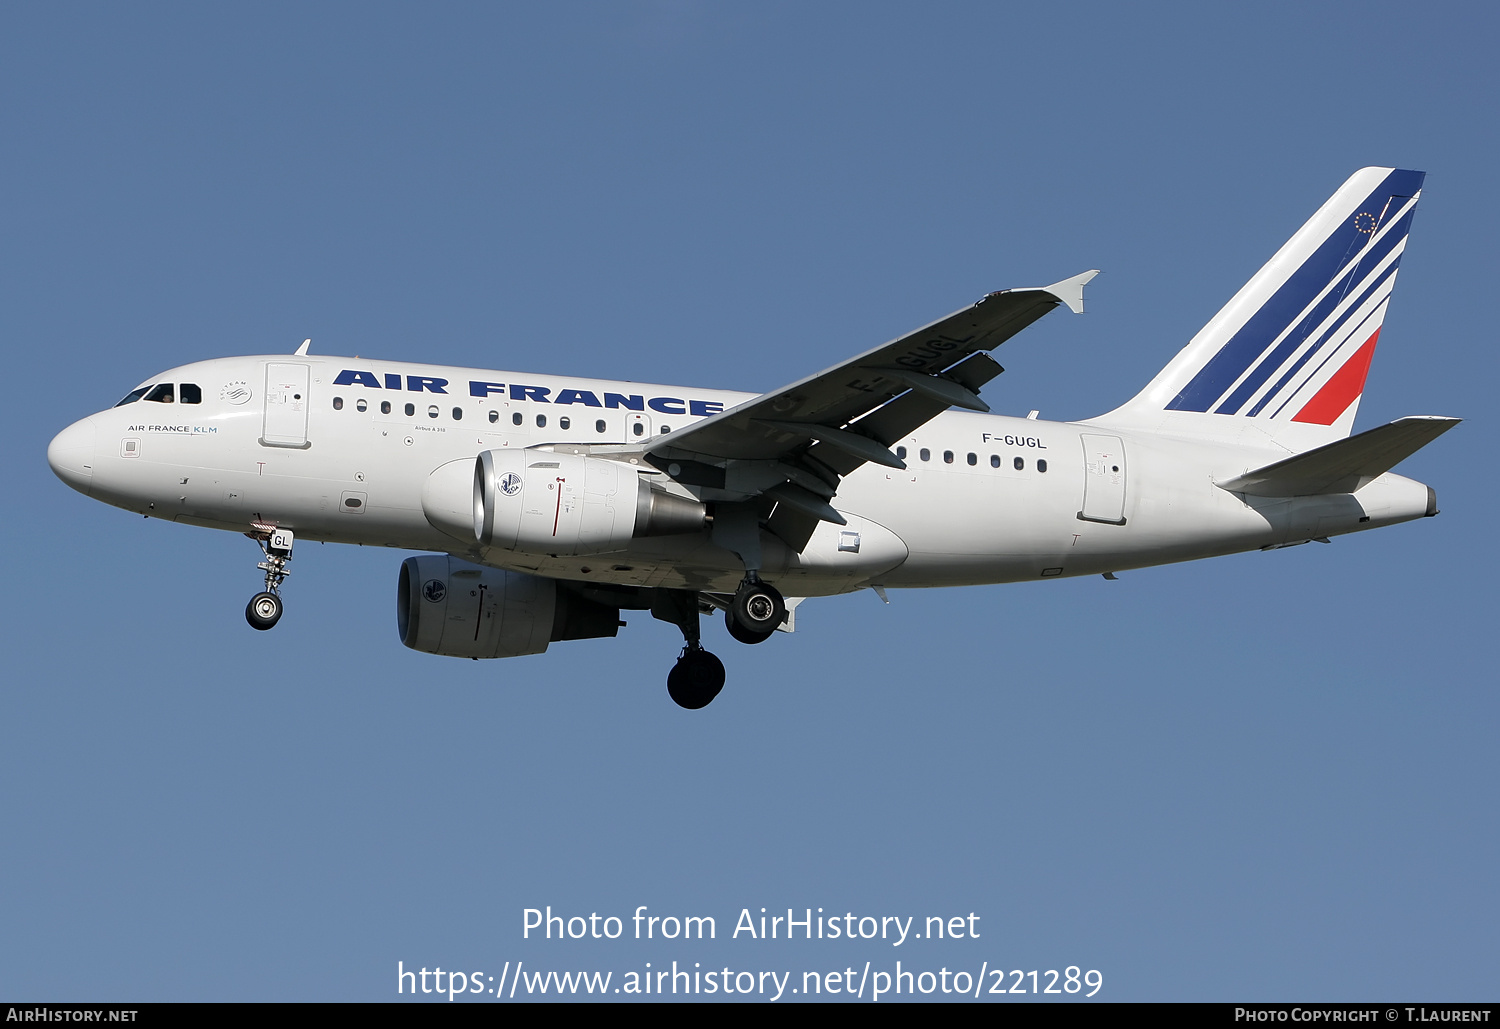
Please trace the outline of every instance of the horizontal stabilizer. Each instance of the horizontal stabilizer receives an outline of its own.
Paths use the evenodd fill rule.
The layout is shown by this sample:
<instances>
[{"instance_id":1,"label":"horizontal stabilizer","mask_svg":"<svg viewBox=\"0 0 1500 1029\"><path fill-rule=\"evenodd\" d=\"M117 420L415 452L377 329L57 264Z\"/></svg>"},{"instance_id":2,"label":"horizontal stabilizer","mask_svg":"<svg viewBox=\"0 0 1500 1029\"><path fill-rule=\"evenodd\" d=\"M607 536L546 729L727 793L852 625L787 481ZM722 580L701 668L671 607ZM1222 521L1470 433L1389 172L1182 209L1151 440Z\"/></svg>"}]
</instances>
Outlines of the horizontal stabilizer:
<instances>
[{"instance_id":1,"label":"horizontal stabilizer","mask_svg":"<svg viewBox=\"0 0 1500 1029\"><path fill-rule=\"evenodd\" d=\"M1354 493L1457 424L1462 419L1436 416L1413 416L1404 418L1215 484L1226 491L1268 497L1284 497Z\"/></svg>"}]
</instances>

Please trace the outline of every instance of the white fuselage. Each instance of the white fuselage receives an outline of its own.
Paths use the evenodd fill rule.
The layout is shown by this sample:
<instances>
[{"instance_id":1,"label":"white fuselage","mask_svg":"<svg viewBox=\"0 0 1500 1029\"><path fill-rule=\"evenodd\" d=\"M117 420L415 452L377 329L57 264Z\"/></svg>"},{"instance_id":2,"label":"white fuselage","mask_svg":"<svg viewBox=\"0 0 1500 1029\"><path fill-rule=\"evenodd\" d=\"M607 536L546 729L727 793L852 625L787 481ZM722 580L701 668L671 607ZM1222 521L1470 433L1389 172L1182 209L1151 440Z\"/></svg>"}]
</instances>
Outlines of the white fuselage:
<instances>
[{"instance_id":1,"label":"white fuselage","mask_svg":"<svg viewBox=\"0 0 1500 1029\"><path fill-rule=\"evenodd\" d=\"M436 468L490 449L621 449L667 435L755 394L330 357L219 358L174 369L149 381L176 385L172 404L143 399L95 414L61 433L48 455L68 484L97 499L145 515L240 532L259 522L292 529L300 539L447 552L466 559L560 579L733 592L744 564L705 532L635 539L621 552L564 557L485 549L435 528L423 512L423 488ZM1389 524L1432 513L1427 487L1389 472L1353 494L1271 500L1228 493L1214 484L1289 455L1272 444L1214 443L1088 422L1055 422L949 411L902 440L906 471L866 464L845 478L832 502L850 524L822 523L800 555L766 532L762 574L791 596L827 595L869 586L934 587L1094 574L1286 544ZM200 403L182 403L182 384L196 385Z\"/></svg>"}]
</instances>

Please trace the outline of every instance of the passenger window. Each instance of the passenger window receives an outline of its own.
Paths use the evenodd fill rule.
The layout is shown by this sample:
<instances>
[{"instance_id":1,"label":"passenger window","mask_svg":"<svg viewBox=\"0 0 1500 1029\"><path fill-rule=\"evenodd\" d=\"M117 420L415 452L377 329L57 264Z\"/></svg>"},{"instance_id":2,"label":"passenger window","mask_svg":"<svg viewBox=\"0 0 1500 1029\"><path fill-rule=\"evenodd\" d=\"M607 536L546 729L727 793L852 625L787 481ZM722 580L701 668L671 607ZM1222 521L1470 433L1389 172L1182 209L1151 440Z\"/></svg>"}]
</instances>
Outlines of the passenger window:
<instances>
[{"instance_id":1,"label":"passenger window","mask_svg":"<svg viewBox=\"0 0 1500 1029\"><path fill-rule=\"evenodd\" d=\"M413 417L415 413L415 405L412 403L406 403L404 406L404 412L407 417Z\"/></svg>"},{"instance_id":2,"label":"passenger window","mask_svg":"<svg viewBox=\"0 0 1500 1029\"><path fill-rule=\"evenodd\" d=\"M392 408L391 403L388 401L382 401L380 408L382 414L390 415Z\"/></svg>"},{"instance_id":3,"label":"passenger window","mask_svg":"<svg viewBox=\"0 0 1500 1029\"><path fill-rule=\"evenodd\" d=\"M430 418L435 419L439 416L439 409L437 405L433 404L434 405L429 405L428 414Z\"/></svg>"},{"instance_id":4,"label":"passenger window","mask_svg":"<svg viewBox=\"0 0 1500 1029\"><path fill-rule=\"evenodd\" d=\"M566 416L560 418L559 423L559 428L566 430L570 428L570 418Z\"/></svg>"},{"instance_id":5,"label":"passenger window","mask_svg":"<svg viewBox=\"0 0 1500 1029\"><path fill-rule=\"evenodd\" d=\"M538 428L544 428L547 424L547 417L543 414L538 414L535 419L535 423Z\"/></svg>"},{"instance_id":6,"label":"passenger window","mask_svg":"<svg viewBox=\"0 0 1500 1029\"><path fill-rule=\"evenodd\" d=\"M343 399L340 397L334 397L332 401L333 410L342 410L343 406Z\"/></svg>"},{"instance_id":7,"label":"passenger window","mask_svg":"<svg viewBox=\"0 0 1500 1029\"><path fill-rule=\"evenodd\" d=\"M201 389L197 384L187 383L182 383L179 388L179 392L180 402L186 404L200 404L202 398Z\"/></svg>"},{"instance_id":8,"label":"passenger window","mask_svg":"<svg viewBox=\"0 0 1500 1029\"><path fill-rule=\"evenodd\" d=\"M954 459L954 455L952 451L944 451L943 458L944 462L948 464L952 464Z\"/></svg>"},{"instance_id":9,"label":"passenger window","mask_svg":"<svg viewBox=\"0 0 1500 1029\"><path fill-rule=\"evenodd\" d=\"M145 386L131 392L114 406L124 406L139 401L149 390L151 386Z\"/></svg>"},{"instance_id":10,"label":"passenger window","mask_svg":"<svg viewBox=\"0 0 1500 1029\"><path fill-rule=\"evenodd\" d=\"M362 413L367 411L368 407L367 401L361 398L356 403L356 410Z\"/></svg>"},{"instance_id":11,"label":"passenger window","mask_svg":"<svg viewBox=\"0 0 1500 1029\"><path fill-rule=\"evenodd\" d=\"M454 407L452 410L452 416L455 421L461 420L463 415L463 411L461 407Z\"/></svg>"},{"instance_id":12,"label":"passenger window","mask_svg":"<svg viewBox=\"0 0 1500 1029\"><path fill-rule=\"evenodd\" d=\"M1036 468L1038 472L1045 473L1047 470L1047 461L1044 459L1038 459L1036 463Z\"/></svg>"},{"instance_id":13,"label":"passenger window","mask_svg":"<svg viewBox=\"0 0 1500 1029\"><path fill-rule=\"evenodd\" d=\"M596 432L601 434L606 431L606 422L602 419L596 420Z\"/></svg>"},{"instance_id":14,"label":"passenger window","mask_svg":"<svg viewBox=\"0 0 1500 1029\"><path fill-rule=\"evenodd\" d=\"M926 448L922 448L919 452L919 457L921 461L925 462L930 460L930 450Z\"/></svg>"},{"instance_id":15,"label":"passenger window","mask_svg":"<svg viewBox=\"0 0 1500 1029\"><path fill-rule=\"evenodd\" d=\"M640 436L644 434L644 424L639 421L633 422L632 429L633 435Z\"/></svg>"},{"instance_id":16,"label":"passenger window","mask_svg":"<svg viewBox=\"0 0 1500 1029\"><path fill-rule=\"evenodd\" d=\"M669 433L671 430L668 425L663 424L660 428L660 432L663 434Z\"/></svg>"},{"instance_id":17,"label":"passenger window","mask_svg":"<svg viewBox=\"0 0 1500 1029\"><path fill-rule=\"evenodd\" d=\"M896 455L898 459L905 460L907 454L907 450L905 446L898 446L896 449Z\"/></svg>"},{"instance_id":18,"label":"passenger window","mask_svg":"<svg viewBox=\"0 0 1500 1029\"><path fill-rule=\"evenodd\" d=\"M174 403L174 385L171 383L164 383L156 386L145 396L144 400L163 403Z\"/></svg>"},{"instance_id":19,"label":"passenger window","mask_svg":"<svg viewBox=\"0 0 1500 1029\"><path fill-rule=\"evenodd\" d=\"M491 423L497 423L499 418L499 413L498 409L491 409L488 413L488 421Z\"/></svg>"},{"instance_id":20,"label":"passenger window","mask_svg":"<svg viewBox=\"0 0 1500 1029\"><path fill-rule=\"evenodd\" d=\"M999 455L990 455L990 464L992 468L999 468L1001 465L1001 460Z\"/></svg>"},{"instance_id":21,"label":"passenger window","mask_svg":"<svg viewBox=\"0 0 1500 1029\"><path fill-rule=\"evenodd\" d=\"M512 418L513 425L519 426L523 424L523 415L518 411L513 413Z\"/></svg>"},{"instance_id":22,"label":"passenger window","mask_svg":"<svg viewBox=\"0 0 1500 1029\"><path fill-rule=\"evenodd\" d=\"M967 464L974 467L977 463L977 455L971 452L967 454Z\"/></svg>"},{"instance_id":23,"label":"passenger window","mask_svg":"<svg viewBox=\"0 0 1500 1029\"><path fill-rule=\"evenodd\" d=\"M1024 470L1025 462L1022 457L1017 456L1013 460L1013 467L1017 470Z\"/></svg>"}]
</instances>

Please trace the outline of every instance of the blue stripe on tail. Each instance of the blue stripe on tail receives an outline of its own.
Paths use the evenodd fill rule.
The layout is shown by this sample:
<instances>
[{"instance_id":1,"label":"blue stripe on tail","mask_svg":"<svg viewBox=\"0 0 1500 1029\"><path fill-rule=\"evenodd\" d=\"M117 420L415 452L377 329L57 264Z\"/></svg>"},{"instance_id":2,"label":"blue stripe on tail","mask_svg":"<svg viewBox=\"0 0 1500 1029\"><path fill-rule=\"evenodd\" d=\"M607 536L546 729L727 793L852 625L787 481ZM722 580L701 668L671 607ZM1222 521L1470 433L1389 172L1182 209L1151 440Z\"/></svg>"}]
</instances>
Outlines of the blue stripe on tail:
<instances>
[{"instance_id":1,"label":"blue stripe on tail","mask_svg":"<svg viewBox=\"0 0 1500 1029\"><path fill-rule=\"evenodd\" d=\"M1356 224L1357 217L1346 218L1167 405L1167 410L1205 412L1251 367L1270 345L1312 302L1371 238L1370 227ZM1234 413L1271 376L1338 302L1358 274L1358 267L1346 273L1350 278L1343 290L1333 289L1318 310L1309 313L1301 333L1294 331L1216 413ZM1353 210L1385 219L1401 201L1390 199L1414 196L1421 186L1425 173L1396 169ZM1378 249L1381 256L1409 231L1409 216L1388 234ZM1357 265L1368 270L1379 260L1378 255L1374 260L1361 259Z\"/></svg>"}]
</instances>

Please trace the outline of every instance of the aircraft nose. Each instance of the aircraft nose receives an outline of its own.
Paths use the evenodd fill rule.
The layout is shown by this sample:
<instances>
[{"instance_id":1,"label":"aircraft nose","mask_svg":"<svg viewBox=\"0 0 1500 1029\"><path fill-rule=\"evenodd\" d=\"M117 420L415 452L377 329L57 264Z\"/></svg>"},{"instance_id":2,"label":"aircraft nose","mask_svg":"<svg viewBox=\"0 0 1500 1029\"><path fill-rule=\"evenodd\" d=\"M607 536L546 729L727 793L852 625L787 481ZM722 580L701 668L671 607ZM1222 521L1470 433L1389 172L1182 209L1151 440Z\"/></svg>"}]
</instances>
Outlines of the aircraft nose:
<instances>
[{"instance_id":1,"label":"aircraft nose","mask_svg":"<svg viewBox=\"0 0 1500 1029\"><path fill-rule=\"evenodd\" d=\"M87 495L91 488L96 445L96 426L91 418L85 418L65 428L50 442L47 453L48 461L53 471L61 480L72 488Z\"/></svg>"}]
</instances>

